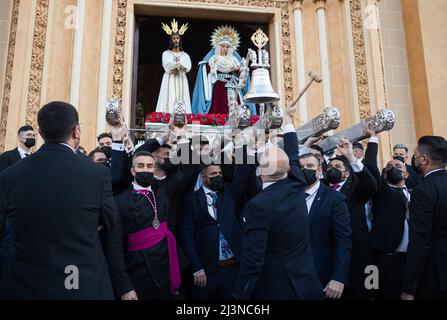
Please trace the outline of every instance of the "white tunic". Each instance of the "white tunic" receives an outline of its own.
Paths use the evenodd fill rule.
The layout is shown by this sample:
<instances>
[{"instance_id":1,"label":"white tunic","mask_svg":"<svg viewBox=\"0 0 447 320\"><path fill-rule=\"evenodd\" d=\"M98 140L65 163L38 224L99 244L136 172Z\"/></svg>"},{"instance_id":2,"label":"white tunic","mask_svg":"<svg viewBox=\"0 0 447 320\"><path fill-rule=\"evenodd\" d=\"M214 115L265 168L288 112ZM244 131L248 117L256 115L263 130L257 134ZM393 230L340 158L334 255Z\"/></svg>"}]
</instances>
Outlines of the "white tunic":
<instances>
[{"instance_id":1,"label":"white tunic","mask_svg":"<svg viewBox=\"0 0 447 320\"><path fill-rule=\"evenodd\" d=\"M188 81L186 75L191 69L191 60L188 54L184 52L179 52L165 51L162 56L162 62L165 72L163 77L158 100L156 110L156 112L173 113L174 105L175 101L182 101L186 108L186 113L191 113L191 104ZM176 71L176 66L177 62L187 70Z\"/></svg>"}]
</instances>

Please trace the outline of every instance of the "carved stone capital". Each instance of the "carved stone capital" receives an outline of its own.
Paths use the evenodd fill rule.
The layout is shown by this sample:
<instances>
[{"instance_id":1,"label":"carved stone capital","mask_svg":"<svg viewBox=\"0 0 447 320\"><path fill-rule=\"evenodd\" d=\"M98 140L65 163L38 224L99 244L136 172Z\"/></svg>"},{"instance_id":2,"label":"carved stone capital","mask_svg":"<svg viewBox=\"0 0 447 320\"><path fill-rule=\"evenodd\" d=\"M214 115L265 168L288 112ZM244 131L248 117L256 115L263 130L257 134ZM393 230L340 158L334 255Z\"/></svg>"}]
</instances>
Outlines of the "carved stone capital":
<instances>
[{"instance_id":1,"label":"carved stone capital","mask_svg":"<svg viewBox=\"0 0 447 320\"><path fill-rule=\"evenodd\" d=\"M314 5L315 3L316 9L316 10L323 9L325 9L325 5L327 1L328 0L313 0Z\"/></svg>"}]
</instances>

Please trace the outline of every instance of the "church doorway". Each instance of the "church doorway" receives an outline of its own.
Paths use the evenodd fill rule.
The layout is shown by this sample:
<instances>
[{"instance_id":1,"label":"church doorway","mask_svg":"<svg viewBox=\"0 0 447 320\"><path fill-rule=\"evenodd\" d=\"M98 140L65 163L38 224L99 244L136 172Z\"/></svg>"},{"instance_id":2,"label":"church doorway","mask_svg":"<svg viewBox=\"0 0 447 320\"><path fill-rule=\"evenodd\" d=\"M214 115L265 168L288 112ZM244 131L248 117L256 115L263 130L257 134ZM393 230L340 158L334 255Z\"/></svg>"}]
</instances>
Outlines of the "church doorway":
<instances>
[{"instance_id":1,"label":"church doorway","mask_svg":"<svg viewBox=\"0 0 447 320\"><path fill-rule=\"evenodd\" d=\"M174 17L179 24L188 23L189 29L182 38L182 43L184 51L189 54L192 62L192 69L187 75L191 100L198 71L198 64L211 49L210 38L215 29L222 25L228 25L234 27L239 33L241 41L238 53L244 58L249 48L255 49L250 39L254 32L259 28L269 35L269 23L238 22L226 20L197 19L167 16L135 15L135 37L133 83L131 118L132 127L144 128L144 122L147 114L155 112L157 101L164 72L161 59L164 51L168 49L169 43L169 37L161 28L162 23L170 24Z\"/></svg>"}]
</instances>

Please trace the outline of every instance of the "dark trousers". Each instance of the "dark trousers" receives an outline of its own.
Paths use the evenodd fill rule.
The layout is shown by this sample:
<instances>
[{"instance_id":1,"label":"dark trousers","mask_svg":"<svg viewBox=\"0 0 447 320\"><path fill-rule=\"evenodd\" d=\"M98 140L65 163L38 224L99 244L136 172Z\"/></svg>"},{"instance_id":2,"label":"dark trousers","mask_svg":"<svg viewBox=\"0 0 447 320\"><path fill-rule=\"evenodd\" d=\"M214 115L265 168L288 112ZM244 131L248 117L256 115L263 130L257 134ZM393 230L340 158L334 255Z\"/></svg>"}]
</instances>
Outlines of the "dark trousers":
<instances>
[{"instance_id":1,"label":"dark trousers","mask_svg":"<svg viewBox=\"0 0 447 320\"><path fill-rule=\"evenodd\" d=\"M423 291L419 293L418 293L415 298L417 300L447 300L447 292L435 291Z\"/></svg>"},{"instance_id":2,"label":"dark trousers","mask_svg":"<svg viewBox=\"0 0 447 320\"><path fill-rule=\"evenodd\" d=\"M12 243L10 229L8 225L8 221L6 221L4 233L4 236L2 240L0 240L0 286L2 282L2 281L6 274L6 271L11 254L12 247L11 249Z\"/></svg>"},{"instance_id":3,"label":"dark trousers","mask_svg":"<svg viewBox=\"0 0 447 320\"><path fill-rule=\"evenodd\" d=\"M380 300L400 300L400 296L402 292L402 287L403 275L405 267L406 254L392 254L392 255L380 253L376 255L376 265L379 270L379 288L376 292L375 299Z\"/></svg>"},{"instance_id":4,"label":"dark trousers","mask_svg":"<svg viewBox=\"0 0 447 320\"><path fill-rule=\"evenodd\" d=\"M349 285L345 290L342 297L343 299L352 300L372 300L374 295L375 290L371 289L367 289L365 285L365 279L369 275L365 274L365 269L367 265L351 265L350 268L349 281Z\"/></svg>"},{"instance_id":5,"label":"dark trousers","mask_svg":"<svg viewBox=\"0 0 447 320\"><path fill-rule=\"evenodd\" d=\"M193 300L232 300L232 297L234 286L239 269L239 265L229 265L227 266L219 267L218 273L214 274L206 274L207 278L207 285L202 288L192 285L190 293L190 298Z\"/></svg>"}]
</instances>

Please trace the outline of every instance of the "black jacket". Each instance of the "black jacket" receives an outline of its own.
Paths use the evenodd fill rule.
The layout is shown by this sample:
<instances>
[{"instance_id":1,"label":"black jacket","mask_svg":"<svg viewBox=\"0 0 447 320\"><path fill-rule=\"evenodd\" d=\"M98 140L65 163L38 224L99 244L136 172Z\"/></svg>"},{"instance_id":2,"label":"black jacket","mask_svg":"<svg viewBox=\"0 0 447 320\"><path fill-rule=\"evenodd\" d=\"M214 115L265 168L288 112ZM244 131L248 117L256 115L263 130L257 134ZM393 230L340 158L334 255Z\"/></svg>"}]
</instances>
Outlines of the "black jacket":
<instances>
[{"instance_id":1,"label":"black jacket","mask_svg":"<svg viewBox=\"0 0 447 320\"><path fill-rule=\"evenodd\" d=\"M372 211L373 217L371 234L372 248L376 251L383 253L394 253L402 239L404 231L404 223L406 218L407 208L407 199L403 191L391 186L386 181L382 180L379 183L377 193L373 198Z\"/></svg>"},{"instance_id":2,"label":"black jacket","mask_svg":"<svg viewBox=\"0 0 447 320\"><path fill-rule=\"evenodd\" d=\"M323 295L322 287L316 271L309 239L309 233L307 219L307 209L302 185L287 179L279 181L262 191L248 203L242 214L244 232L242 258L239 274L235 285L234 296L238 299L282 300L297 299L321 299Z\"/></svg>"},{"instance_id":3,"label":"black jacket","mask_svg":"<svg viewBox=\"0 0 447 320\"><path fill-rule=\"evenodd\" d=\"M331 279L342 283L348 286L349 280L349 271L351 259L351 253L352 247L350 218L345 196L339 192L334 191L322 183L316 194L310 210L308 220L309 220L310 240L317 272L324 288Z\"/></svg>"},{"instance_id":4,"label":"black jacket","mask_svg":"<svg viewBox=\"0 0 447 320\"><path fill-rule=\"evenodd\" d=\"M422 180L412 192L412 198L410 203L409 244L407 254L407 258L403 284L403 291L412 294L416 294L421 291L438 292L447 292L447 178L447 171L443 170L432 173Z\"/></svg>"},{"instance_id":5,"label":"black jacket","mask_svg":"<svg viewBox=\"0 0 447 320\"><path fill-rule=\"evenodd\" d=\"M8 151L5 152L0 155L0 173L20 160L21 160L21 157L17 147L15 149Z\"/></svg>"},{"instance_id":6,"label":"black jacket","mask_svg":"<svg viewBox=\"0 0 447 320\"><path fill-rule=\"evenodd\" d=\"M0 289L0 298L9 299L114 299L109 269L114 277L123 270L117 269L114 262L119 261L116 238L108 231L105 237L105 249L110 262L108 267L99 237L98 224L104 225L106 231L112 230L116 224L118 216L112 193L110 174L105 167L78 156L69 147L59 144L44 144L38 152L3 172L0 177L0 235L2 232L5 219L8 219L12 237L12 257L3 283ZM64 284L68 275L65 269L70 266L78 267L79 290L67 290Z\"/></svg>"},{"instance_id":7,"label":"black jacket","mask_svg":"<svg viewBox=\"0 0 447 320\"><path fill-rule=\"evenodd\" d=\"M182 246L191 263L191 272L194 273L204 268L206 275L218 274L219 270L219 236L221 231L223 234L236 258L240 260L242 247L242 228L239 217L240 212L236 210L236 205L244 194L252 169L250 165L236 165L232 182L226 184L222 191L218 192L217 209L217 220L213 219L209 214L207 201L203 187L186 197L180 228L180 238Z\"/></svg>"}]
</instances>

